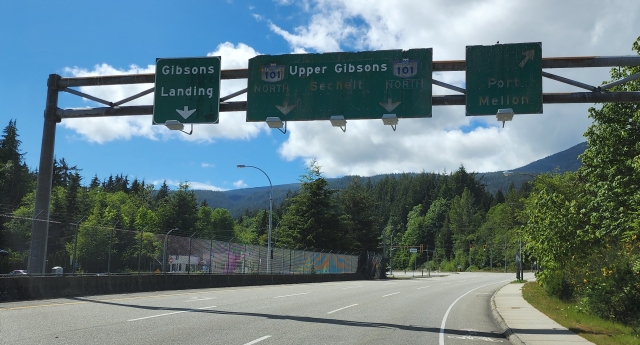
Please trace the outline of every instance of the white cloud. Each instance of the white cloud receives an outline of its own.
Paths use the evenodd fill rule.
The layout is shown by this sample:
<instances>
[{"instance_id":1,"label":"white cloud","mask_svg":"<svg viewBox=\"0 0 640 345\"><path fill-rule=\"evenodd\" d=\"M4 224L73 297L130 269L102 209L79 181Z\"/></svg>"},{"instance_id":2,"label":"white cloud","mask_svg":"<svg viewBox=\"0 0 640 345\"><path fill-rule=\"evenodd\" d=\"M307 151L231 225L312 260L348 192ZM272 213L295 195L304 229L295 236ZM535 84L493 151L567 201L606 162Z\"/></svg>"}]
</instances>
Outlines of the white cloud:
<instances>
[{"instance_id":1,"label":"white cloud","mask_svg":"<svg viewBox=\"0 0 640 345\"><path fill-rule=\"evenodd\" d=\"M201 167L206 168L211 168L215 167L215 164L212 164L203 162L202 164L201 162Z\"/></svg>"},{"instance_id":2,"label":"white cloud","mask_svg":"<svg viewBox=\"0 0 640 345\"><path fill-rule=\"evenodd\" d=\"M178 189L179 185L184 183L188 184L190 189L195 190L205 190L220 191L224 191L228 189L219 187L212 185L208 182L201 182L187 181L187 182L168 179L166 180L155 180L151 182L157 189L165 182L169 188L174 190Z\"/></svg>"},{"instance_id":3,"label":"white cloud","mask_svg":"<svg viewBox=\"0 0 640 345\"><path fill-rule=\"evenodd\" d=\"M233 182L233 186L237 188L246 188L247 186L247 185L243 180L240 180Z\"/></svg>"},{"instance_id":4,"label":"white cloud","mask_svg":"<svg viewBox=\"0 0 640 345\"><path fill-rule=\"evenodd\" d=\"M115 140L127 140L137 136L153 140L175 138L187 141L204 142L212 142L218 139L247 140L255 137L262 131L267 131L267 127L261 123L246 123L244 112L222 112L218 124L209 124L195 125L193 134L188 136L160 125L152 125L152 116L103 117L76 119L63 119L62 125L75 131L82 140L101 144ZM207 54L209 56L221 56L222 69L248 68L248 59L258 54L254 49L242 43L236 45L226 42L218 46L215 51ZM134 84L132 85L118 85L94 87L81 87L80 91L108 101L115 102L153 87L153 84ZM118 69L105 63L97 66L90 70L78 67L66 68L64 72L73 77L150 73L155 73L155 66L151 65L144 68L133 65L126 69ZM246 88L247 80L222 80L221 85L221 97ZM146 105L153 104L153 94L151 94L123 105ZM100 107L104 106L91 101L80 101L83 107ZM246 100L246 94L230 100L235 101ZM76 103L70 107L79 107Z\"/></svg>"},{"instance_id":5,"label":"white cloud","mask_svg":"<svg viewBox=\"0 0 640 345\"><path fill-rule=\"evenodd\" d=\"M434 60L464 60L466 45L488 45L497 43L542 42L543 57L627 55L640 30L640 3L620 0L603 2L589 1L552 1L518 2L505 0L428 2L418 2L406 0L372 2L367 0L317 0L301 11L310 17L306 25L285 30L283 24L272 23L270 29L289 43L292 51L321 51L403 49L433 47ZM570 147L585 140L583 133L591 122L586 111L593 104L545 104L543 114L517 116L503 128L494 116L466 117L463 106L434 107L432 119L401 119L396 133L378 120L349 121L346 133L331 127L328 121L288 123L290 135L278 151L287 160L316 158L328 176L351 174L367 175L391 172L414 171L451 171L463 164L471 171L493 171L514 168ZM608 78L608 68L550 70L549 72L594 85ZM464 72L433 73L436 79L462 87L466 84ZM543 83L544 92L579 92L583 90L545 79ZM434 94L455 94L457 93L434 86Z\"/></svg>"},{"instance_id":6,"label":"white cloud","mask_svg":"<svg viewBox=\"0 0 640 345\"><path fill-rule=\"evenodd\" d=\"M194 182L189 182L190 188L194 190L203 190L220 191L224 191L228 189L226 189L212 185L208 183Z\"/></svg>"}]
</instances>

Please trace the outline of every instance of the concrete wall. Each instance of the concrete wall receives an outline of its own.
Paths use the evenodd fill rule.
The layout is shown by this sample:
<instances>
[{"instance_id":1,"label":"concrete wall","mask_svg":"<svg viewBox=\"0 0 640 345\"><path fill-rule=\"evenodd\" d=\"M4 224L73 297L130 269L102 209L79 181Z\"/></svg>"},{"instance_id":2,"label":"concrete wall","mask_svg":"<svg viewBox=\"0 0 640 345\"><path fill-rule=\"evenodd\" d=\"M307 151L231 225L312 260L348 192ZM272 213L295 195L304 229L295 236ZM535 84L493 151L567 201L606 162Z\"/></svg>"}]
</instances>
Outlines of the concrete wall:
<instances>
[{"instance_id":1,"label":"concrete wall","mask_svg":"<svg viewBox=\"0 0 640 345\"><path fill-rule=\"evenodd\" d=\"M190 275L182 274L156 274L154 275L67 276L21 276L0 278L0 301L12 301L72 297L105 294L127 293L153 291L207 288L283 284L308 283L316 282L360 280L365 278L360 274L323 274L301 275L210 275L194 274Z\"/></svg>"}]
</instances>

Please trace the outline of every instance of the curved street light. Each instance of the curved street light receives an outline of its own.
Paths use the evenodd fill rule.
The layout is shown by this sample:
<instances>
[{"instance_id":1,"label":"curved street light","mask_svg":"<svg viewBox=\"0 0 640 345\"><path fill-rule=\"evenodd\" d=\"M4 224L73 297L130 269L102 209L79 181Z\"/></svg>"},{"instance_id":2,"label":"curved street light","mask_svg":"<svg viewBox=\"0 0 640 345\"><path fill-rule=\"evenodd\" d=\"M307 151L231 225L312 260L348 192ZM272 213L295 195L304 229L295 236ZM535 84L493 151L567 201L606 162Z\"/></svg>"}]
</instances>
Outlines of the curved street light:
<instances>
[{"instance_id":1,"label":"curved street light","mask_svg":"<svg viewBox=\"0 0 640 345\"><path fill-rule=\"evenodd\" d=\"M178 228L176 228L169 230L165 235L164 240L163 253L162 272L163 273L167 272L166 271L166 257L167 243L168 235L175 230L178 230Z\"/></svg>"},{"instance_id":2,"label":"curved street light","mask_svg":"<svg viewBox=\"0 0 640 345\"><path fill-rule=\"evenodd\" d=\"M520 259L517 262L517 266L516 279L519 280L523 280L523 267L522 260L523 262L522 249L522 230L520 230L518 255L516 259ZM535 174L519 172L507 171L503 171L504 176L509 176L515 174L520 175L524 175L533 177L535 180L536 176Z\"/></svg>"},{"instance_id":3,"label":"curved street light","mask_svg":"<svg viewBox=\"0 0 640 345\"><path fill-rule=\"evenodd\" d=\"M272 221L272 207L273 203L272 190L273 189L271 180L270 179L266 172L259 168L255 166L239 164L238 163L237 168L253 168L258 170L262 172L267 178L269 182L270 186L270 196L269 200L270 204L269 215L268 243L267 267L267 272L271 274L271 254L272 256L271 247Z\"/></svg>"}]
</instances>

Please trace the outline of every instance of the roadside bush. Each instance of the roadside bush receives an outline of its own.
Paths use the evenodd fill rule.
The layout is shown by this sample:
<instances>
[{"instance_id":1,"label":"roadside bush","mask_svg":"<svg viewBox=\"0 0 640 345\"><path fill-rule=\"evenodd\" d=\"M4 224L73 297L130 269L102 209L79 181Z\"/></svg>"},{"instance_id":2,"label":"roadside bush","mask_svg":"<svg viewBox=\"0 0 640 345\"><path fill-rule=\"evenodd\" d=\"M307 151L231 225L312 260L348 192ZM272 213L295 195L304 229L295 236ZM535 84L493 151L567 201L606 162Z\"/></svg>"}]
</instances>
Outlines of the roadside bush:
<instances>
[{"instance_id":1,"label":"roadside bush","mask_svg":"<svg viewBox=\"0 0 640 345\"><path fill-rule=\"evenodd\" d=\"M575 288L575 282L570 279L566 274L564 270L555 270L547 269L536 274L536 276L542 286L548 295L560 298L562 300L567 301L572 300L575 296L576 289Z\"/></svg>"},{"instance_id":2,"label":"roadside bush","mask_svg":"<svg viewBox=\"0 0 640 345\"><path fill-rule=\"evenodd\" d=\"M636 328L640 327L640 275L634 272L631 262L621 262L609 268L604 268L603 273L597 280L587 284L584 295L585 297L585 303L590 311L599 316L606 319L610 319L630 325Z\"/></svg>"},{"instance_id":3,"label":"roadside bush","mask_svg":"<svg viewBox=\"0 0 640 345\"><path fill-rule=\"evenodd\" d=\"M440 270L442 271L446 271L453 272L457 271L457 266L455 262L453 261L443 261L440 265Z\"/></svg>"}]
</instances>

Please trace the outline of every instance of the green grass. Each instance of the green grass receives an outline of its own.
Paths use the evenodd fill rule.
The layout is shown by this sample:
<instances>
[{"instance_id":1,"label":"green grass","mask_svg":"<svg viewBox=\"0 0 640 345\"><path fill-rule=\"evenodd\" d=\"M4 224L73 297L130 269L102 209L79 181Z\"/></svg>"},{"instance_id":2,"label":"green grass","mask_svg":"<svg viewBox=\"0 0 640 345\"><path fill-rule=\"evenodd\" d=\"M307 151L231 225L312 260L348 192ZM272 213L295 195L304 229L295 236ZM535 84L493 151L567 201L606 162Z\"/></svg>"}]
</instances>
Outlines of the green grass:
<instances>
[{"instance_id":1,"label":"green grass","mask_svg":"<svg viewBox=\"0 0 640 345\"><path fill-rule=\"evenodd\" d=\"M634 334L632 328L615 322L603 319L582 310L581 305L577 302L565 302L553 297L548 296L544 290L539 286L537 282L529 282L524 285L522 290L524 299L537 309L555 321L586 339L596 344L602 345L617 344L640 344L640 334Z\"/></svg>"}]
</instances>

